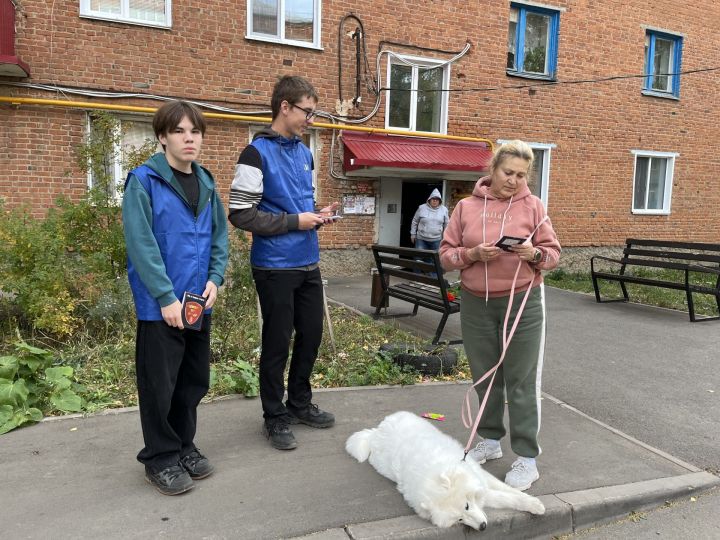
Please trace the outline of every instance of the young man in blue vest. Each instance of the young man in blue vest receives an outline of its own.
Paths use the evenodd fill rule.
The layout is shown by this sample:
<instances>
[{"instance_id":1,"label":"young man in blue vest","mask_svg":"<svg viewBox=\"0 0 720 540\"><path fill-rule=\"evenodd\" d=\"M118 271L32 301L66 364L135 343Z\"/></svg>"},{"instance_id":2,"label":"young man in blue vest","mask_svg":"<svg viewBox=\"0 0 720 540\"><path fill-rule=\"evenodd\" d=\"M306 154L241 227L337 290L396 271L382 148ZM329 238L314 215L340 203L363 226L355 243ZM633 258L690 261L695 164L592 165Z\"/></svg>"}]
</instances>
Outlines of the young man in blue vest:
<instances>
[{"instance_id":1,"label":"young man in blue vest","mask_svg":"<svg viewBox=\"0 0 720 540\"><path fill-rule=\"evenodd\" d=\"M195 162L200 152L206 127L204 118L196 107L184 101L171 101L159 108L153 119L154 131L164 150L128 174L123 200L123 220L128 259L128 274L137 314L136 368L140 415L145 446L138 455L138 460L145 465L146 479L164 495L175 495L191 490L194 479L206 478L214 471L213 467L194 445L198 405L209 389L209 370L211 309L216 300L218 288L223 282L228 253L226 216L211 173ZM184 329L181 302L186 291L206 297L206 304L200 330Z\"/></svg>"},{"instance_id":2,"label":"young man in blue vest","mask_svg":"<svg viewBox=\"0 0 720 540\"><path fill-rule=\"evenodd\" d=\"M260 365L260 391L264 420L264 432L274 449L289 450L296 448L297 444L289 425L301 423L317 428L326 428L334 425L334 416L313 404L310 377L322 338L323 322L323 288L319 266L318 227L331 221L330 217L337 207L337 203L315 211L312 179L314 164L311 152L300 139L314 117L318 98L316 91L308 81L301 77L285 76L276 84L271 98L272 124L255 135L252 143L243 150L239 158L230 191L229 220L236 227L252 232L251 264L263 319ZM285 387L283 379L293 330L295 334L287 388L287 401L283 403Z\"/></svg>"}]
</instances>

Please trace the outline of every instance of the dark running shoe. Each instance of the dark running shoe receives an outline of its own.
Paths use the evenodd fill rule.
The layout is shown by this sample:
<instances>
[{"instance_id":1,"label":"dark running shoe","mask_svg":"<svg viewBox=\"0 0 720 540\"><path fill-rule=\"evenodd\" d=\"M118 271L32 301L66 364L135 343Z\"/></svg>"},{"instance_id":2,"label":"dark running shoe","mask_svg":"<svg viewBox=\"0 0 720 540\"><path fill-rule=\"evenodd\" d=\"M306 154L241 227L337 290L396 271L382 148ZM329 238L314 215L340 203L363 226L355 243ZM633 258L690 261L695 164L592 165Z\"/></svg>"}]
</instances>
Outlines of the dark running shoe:
<instances>
[{"instance_id":1,"label":"dark running shoe","mask_svg":"<svg viewBox=\"0 0 720 540\"><path fill-rule=\"evenodd\" d=\"M263 429L265 435L268 439L273 447L280 450L291 450L297 447L297 442L285 418L277 419L267 420L264 422Z\"/></svg>"},{"instance_id":2,"label":"dark running shoe","mask_svg":"<svg viewBox=\"0 0 720 540\"><path fill-rule=\"evenodd\" d=\"M301 423L316 428L327 428L333 426L335 422L334 415L328 412L323 411L316 405L311 403L303 409L295 409L288 407L289 422L292 424L297 424Z\"/></svg>"},{"instance_id":3,"label":"dark running shoe","mask_svg":"<svg viewBox=\"0 0 720 540\"><path fill-rule=\"evenodd\" d=\"M180 494L188 491L194 487L193 481L188 473L180 463L167 467L154 473L147 465L145 479L157 489L162 494L171 496Z\"/></svg>"},{"instance_id":4,"label":"dark running shoe","mask_svg":"<svg viewBox=\"0 0 720 540\"><path fill-rule=\"evenodd\" d=\"M181 458L180 462L192 479L197 480L205 478L212 474L214 472L214 468L206 457L202 455L197 448L189 454Z\"/></svg>"}]
</instances>

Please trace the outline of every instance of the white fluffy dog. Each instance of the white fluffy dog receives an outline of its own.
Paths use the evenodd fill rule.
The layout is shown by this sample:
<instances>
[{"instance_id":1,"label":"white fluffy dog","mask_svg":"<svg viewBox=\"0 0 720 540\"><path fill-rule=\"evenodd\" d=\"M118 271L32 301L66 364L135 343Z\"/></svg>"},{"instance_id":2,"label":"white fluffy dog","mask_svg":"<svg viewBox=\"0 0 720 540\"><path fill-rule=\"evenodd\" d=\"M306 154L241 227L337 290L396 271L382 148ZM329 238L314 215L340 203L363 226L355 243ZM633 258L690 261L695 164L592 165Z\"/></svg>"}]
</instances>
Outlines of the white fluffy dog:
<instances>
[{"instance_id":1,"label":"white fluffy dog","mask_svg":"<svg viewBox=\"0 0 720 540\"><path fill-rule=\"evenodd\" d=\"M462 523L476 529L485 530L488 520L483 508L513 509L530 512L534 514L543 514L545 509L540 500L507 485L484 470L471 457L463 460L464 450L458 442L415 414L402 411L387 416L376 428L359 431L350 436L346 443L346 451L360 462L367 460L382 475L395 482L398 489L406 501L419 515L439 527L449 527L456 523Z\"/></svg>"}]
</instances>

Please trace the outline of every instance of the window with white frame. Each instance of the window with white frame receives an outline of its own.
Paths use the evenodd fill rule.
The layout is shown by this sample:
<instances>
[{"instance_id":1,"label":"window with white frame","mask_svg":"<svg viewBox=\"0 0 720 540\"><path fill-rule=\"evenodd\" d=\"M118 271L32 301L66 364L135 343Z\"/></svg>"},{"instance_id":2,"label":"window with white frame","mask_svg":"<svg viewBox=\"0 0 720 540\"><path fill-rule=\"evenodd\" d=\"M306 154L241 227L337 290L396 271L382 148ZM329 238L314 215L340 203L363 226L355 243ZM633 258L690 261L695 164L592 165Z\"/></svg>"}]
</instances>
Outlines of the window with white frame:
<instances>
[{"instance_id":1,"label":"window with white frame","mask_svg":"<svg viewBox=\"0 0 720 540\"><path fill-rule=\"evenodd\" d=\"M299 46L320 48L320 42L321 0L247 0L247 38L278 42Z\"/></svg>"},{"instance_id":2,"label":"window with white frame","mask_svg":"<svg viewBox=\"0 0 720 540\"><path fill-rule=\"evenodd\" d=\"M133 153L141 149L144 151L155 145L158 152L161 148L155 137L150 118L138 118L124 117L119 119L117 130L113 135L111 144L112 146L104 156L97 158L102 160L102 164L98 166L110 180L107 187L110 198L119 201L128 171L128 161ZM88 184L90 188L98 186L99 182L92 170L97 168L92 166L88 174ZM88 115L88 126L89 132L96 128L92 115Z\"/></svg>"},{"instance_id":3,"label":"window with white frame","mask_svg":"<svg viewBox=\"0 0 720 540\"><path fill-rule=\"evenodd\" d=\"M645 44L645 70L644 93L666 97L679 97L682 47L682 37L652 30L647 30Z\"/></svg>"},{"instance_id":4,"label":"window with white frame","mask_svg":"<svg viewBox=\"0 0 720 540\"><path fill-rule=\"evenodd\" d=\"M674 153L656 152L633 150L632 152L635 157L632 212L639 214L670 214L670 209L674 167L674 161L678 154Z\"/></svg>"},{"instance_id":5,"label":"window with white frame","mask_svg":"<svg viewBox=\"0 0 720 540\"><path fill-rule=\"evenodd\" d=\"M309 148L312 154L314 167L313 166L312 184L317 198L318 161L317 150L317 131L312 129L305 131L301 138L303 143ZM250 142L252 142L254 136L264 128L261 126L250 126L249 135Z\"/></svg>"},{"instance_id":6,"label":"window with white frame","mask_svg":"<svg viewBox=\"0 0 720 540\"><path fill-rule=\"evenodd\" d=\"M549 186L550 178L550 166L551 152L555 145L542 143L529 143L528 144L532 149L534 157L532 169L529 172L527 183L531 193L541 199L547 209L548 204ZM509 141L505 140L499 140L497 144L502 144Z\"/></svg>"},{"instance_id":7,"label":"window with white frame","mask_svg":"<svg viewBox=\"0 0 720 540\"><path fill-rule=\"evenodd\" d=\"M147 26L166 27L171 27L171 6L172 0L80 0L80 17L100 19Z\"/></svg>"},{"instance_id":8,"label":"window with white frame","mask_svg":"<svg viewBox=\"0 0 720 540\"><path fill-rule=\"evenodd\" d=\"M560 11L552 9L517 3L511 3L509 15L508 40L507 62L506 66L508 74L539 78L554 79L556 75Z\"/></svg>"},{"instance_id":9,"label":"window with white frame","mask_svg":"<svg viewBox=\"0 0 720 540\"><path fill-rule=\"evenodd\" d=\"M446 133L447 125L448 92L444 91L449 88L449 66L433 60L418 58L392 56L388 66L388 78L390 89L387 93L386 104L386 128L425 132Z\"/></svg>"}]
</instances>

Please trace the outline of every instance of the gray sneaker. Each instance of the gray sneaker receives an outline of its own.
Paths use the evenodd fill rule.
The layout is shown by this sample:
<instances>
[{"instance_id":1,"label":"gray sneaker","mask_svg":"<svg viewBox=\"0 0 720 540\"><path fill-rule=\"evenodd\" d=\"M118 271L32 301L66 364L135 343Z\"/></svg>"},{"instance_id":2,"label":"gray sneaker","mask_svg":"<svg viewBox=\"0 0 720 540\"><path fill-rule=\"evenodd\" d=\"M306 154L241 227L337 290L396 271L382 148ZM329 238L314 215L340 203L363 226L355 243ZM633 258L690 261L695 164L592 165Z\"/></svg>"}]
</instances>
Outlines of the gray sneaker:
<instances>
[{"instance_id":1,"label":"gray sneaker","mask_svg":"<svg viewBox=\"0 0 720 540\"><path fill-rule=\"evenodd\" d=\"M475 447L469 451L469 456L480 464L484 464L488 460L490 460L502 458L502 450L499 441L491 439L482 439Z\"/></svg>"},{"instance_id":2,"label":"gray sneaker","mask_svg":"<svg viewBox=\"0 0 720 540\"><path fill-rule=\"evenodd\" d=\"M512 465L510 470L505 477L505 483L512 487L524 492L531 486L533 482L539 479L539 473L537 469L536 463L534 458L527 458L519 457Z\"/></svg>"}]
</instances>

